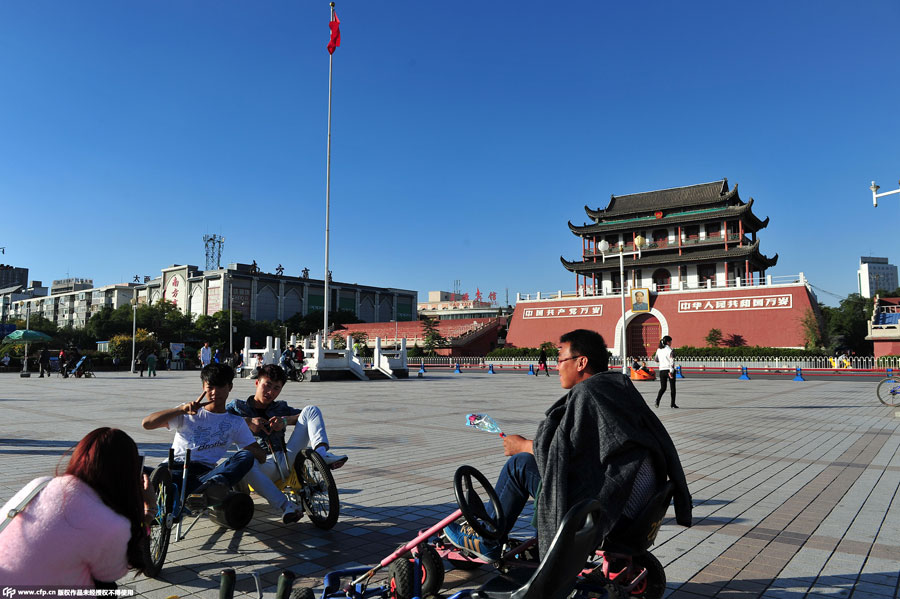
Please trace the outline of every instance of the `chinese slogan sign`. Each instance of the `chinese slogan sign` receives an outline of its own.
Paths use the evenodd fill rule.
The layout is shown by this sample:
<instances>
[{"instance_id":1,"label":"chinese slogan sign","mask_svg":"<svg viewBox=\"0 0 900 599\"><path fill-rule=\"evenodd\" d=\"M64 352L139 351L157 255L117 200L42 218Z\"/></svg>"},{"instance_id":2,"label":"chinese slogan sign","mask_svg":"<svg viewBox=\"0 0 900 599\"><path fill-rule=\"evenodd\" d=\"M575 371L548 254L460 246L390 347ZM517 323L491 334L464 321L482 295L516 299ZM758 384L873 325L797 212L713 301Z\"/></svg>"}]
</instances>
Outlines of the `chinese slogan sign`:
<instances>
[{"instance_id":1,"label":"chinese slogan sign","mask_svg":"<svg viewBox=\"0 0 900 599\"><path fill-rule=\"evenodd\" d=\"M720 298L704 300L679 300L678 305L678 313L702 312L733 311L770 309L790 309L792 305L792 294L782 295Z\"/></svg>"},{"instance_id":2,"label":"chinese slogan sign","mask_svg":"<svg viewBox=\"0 0 900 599\"><path fill-rule=\"evenodd\" d=\"M531 308L523 310L523 319L550 318L581 317L590 316L601 316L602 312L602 305L589 305L587 306L581 306L569 307L565 306L542 308Z\"/></svg>"}]
</instances>

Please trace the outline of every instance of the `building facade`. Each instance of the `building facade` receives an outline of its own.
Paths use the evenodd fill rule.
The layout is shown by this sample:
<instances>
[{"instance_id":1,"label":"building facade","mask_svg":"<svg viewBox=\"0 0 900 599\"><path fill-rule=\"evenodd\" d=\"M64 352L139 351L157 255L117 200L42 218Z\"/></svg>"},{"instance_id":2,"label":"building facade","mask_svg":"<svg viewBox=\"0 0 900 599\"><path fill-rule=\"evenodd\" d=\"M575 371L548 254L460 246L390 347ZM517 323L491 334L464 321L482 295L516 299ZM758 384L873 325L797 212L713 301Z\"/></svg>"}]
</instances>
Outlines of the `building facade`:
<instances>
[{"instance_id":1,"label":"building facade","mask_svg":"<svg viewBox=\"0 0 900 599\"><path fill-rule=\"evenodd\" d=\"M633 252L637 236L646 239L641 256L624 256L626 287L651 288L660 291L699 286L720 287L735 286L735 280L747 285L761 280L768 268L777 264L777 254L770 259L760 252L757 232L767 226L769 219L761 220L752 212L753 197L746 203L739 198L737 184L730 190L727 179L711 183L612 197L606 209L584 209L594 222L580 226L569 223L570 230L581 239L581 259L574 262L560 258L564 267L575 275L576 287L587 294L617 292L621 287L618 251ZM610 245L604 262L601 244L604 240Z\"/></svg>"},{"instance_id":2,"label":"building facade","mask_svg":"<svg viewBox=\"0 0 900 599\"><path fill-rule=\"evenodd\" d=\"M27 287L28 269L5 264L0 264L0 289L3 289L15 286Z\"/></svg>"},{"instance_id":3,"label":"building facade","mask_svg":"<svg viewBox=\"0 0 900 599\"><path fill-rule=\"evenodd\" d=\"M765 272L778 261L761 254L757 232L766 227L769 219L761 220L752 212L753 200L744 203L725 179L711 183L615 197L604 210L584 208L594 223L568 228L583 241L581 260L560 259L564 267L576 276L576 291L518 295L506 342L512 347L536 347L546 341L557 342L561 334L580 327L600 331L614 354L620 354L624 343L627 356L652 356L662 336L671 335L676 345L705 346L710 329L717 329L734 344L802 348L807 340L803 323L808 314L817 315L817 301L804 275L775 278ZM638 235L647 240L639 255L624 256L624 252L634 252ZM609 243L605 261L600 242ZM625 278L621 282L619 247Z\"/></svg>"},{"instance_id":4,"label":"building facade","mask_svg":"<svg viewBox=\"0 0 900 599\"><path fill-rule=\"evenodd\" d=\"M224 268L204 271L192 265L175 265L162 269L161 276L137 287L138 303L154 303L162 299L172 302L183 312L196 316L213 314L230 306L249 320L286 320L298 313L304 315L324 308L324 280L262 272L253 264L233 263ZM348 310L361 320L368 322L396 320L405 321L416 319L417 291L387 288L332 281L329 285L329 311Z\"/></svg>"},{"instance_id":5,"label":"building facade","mask_svg":"<svg viewBox=\"0 0 900 599\"><path fill-rule=\"evenodd\" d=\"M898 269L896 265L889 264L887 257L861 257L859 268L857 272L858 280L858 293L864 297L871 299L878 290L891 292L900 287L898 280Z\"/></svg>"},{"instance_id":6,"label":"building facade","mask_svg":"<svg viewBox=\"0 0 900 599\"><path fill-rule=\"evenodd\" d=\"M43 294L34 294L34 287L22 297L11 301L7 318L24 320L29 316L39 315L61 327L83 328L92 315L107 306L113 309L129 304L134 296L136 284L130 283L123 283L94 288L81 288L75 291L46 294L46 288L41 287ZM0 306L4 296L0 295Z\"/></svg>"}]
</instances>

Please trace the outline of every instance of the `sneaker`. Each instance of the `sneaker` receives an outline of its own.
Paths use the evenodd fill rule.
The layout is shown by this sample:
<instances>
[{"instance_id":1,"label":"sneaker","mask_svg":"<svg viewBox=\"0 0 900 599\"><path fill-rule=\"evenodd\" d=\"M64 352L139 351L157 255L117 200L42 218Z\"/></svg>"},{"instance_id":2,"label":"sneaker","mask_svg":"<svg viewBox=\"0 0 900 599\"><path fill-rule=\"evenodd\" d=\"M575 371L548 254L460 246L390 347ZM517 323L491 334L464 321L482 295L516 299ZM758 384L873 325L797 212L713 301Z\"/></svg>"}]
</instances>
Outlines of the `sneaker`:
<instances>
[{"instance_id":1,"label":"sneaker","mask_svg":"<svg viewBox=\"0 0 900 599\"><path fill-rule=\"evenodd\" d=\"M330 469L334 470L338 469L344 465L348 460L348 456L344 455L336 455L331 453L326 450L324 454L318 453L323 459L325 463Z\"/></svg>"},{"instance_id":2,"label":"sneaker","mask_svg":"<svg viewBox=\"0 0 900 599\"><path fill-rule=\"evenodd\" d=\"M197 512L211 506L219 505L227 498L229 491L229 487L225 484L208 481L199 487L185 499L185 506L192 511Z\"/></svg>"},{"instance_id":3,"label":"sneaker","mask_svg":"<svg viewBox=\"0 0 900 599\"><path fill-rule=\"evenodd\" d=\"M285 524L289 524L297 522L300 520L303 514L292 503L288 503L283 512L282 521Z\"/></svg>"},{"instance_id":4,"label":"sneaker","mask_svg":"<svg viewBox=\"0 0 900 599\"><path fill-rule=\"evenodd\" d=\"M473 553L489 562L493 562L500 558L501 552L501 548L498 543L485 540L472 529L471 525L465 522L461 524L454 522L444 528L444 534L450 543L471 553Z\"/></svg>"}]
</instances>

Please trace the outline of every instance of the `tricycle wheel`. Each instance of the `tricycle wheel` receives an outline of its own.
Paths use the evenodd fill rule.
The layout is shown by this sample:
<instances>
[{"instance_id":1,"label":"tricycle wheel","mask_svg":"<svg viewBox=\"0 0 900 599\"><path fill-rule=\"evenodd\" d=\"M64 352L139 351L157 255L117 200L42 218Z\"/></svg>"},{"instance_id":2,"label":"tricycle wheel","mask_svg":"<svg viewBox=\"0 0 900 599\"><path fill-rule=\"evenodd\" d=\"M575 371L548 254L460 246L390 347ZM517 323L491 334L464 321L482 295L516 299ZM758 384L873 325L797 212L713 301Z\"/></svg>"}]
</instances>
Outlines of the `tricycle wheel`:
<instances>
[{"instance_id":1,"label":"tricycle wheel","mask_svg":"<svg viewBox=\"0 0 900 599\"><path fill-rule=\"evenodd\" d=\"M661 599L666 589L666 577L664 569L658 559L649 552L633 556L633 570L639 574L641 570L646 569L647 573L645 578L631 591L630 597L640 599Z\"/></svg>"},{"instance_id":2,"label":"tricycle wheel","mask_svg":"<svg viewBox=\"0 0 900 599\"><path fill-rule=\"evenodd\" d=\"M330 470L322 458L315 450L305 449L298 454L294 463L294 467L298 480L302 486L300 490L301 502L305 512L316 527L325 530L331 529L339 518L340 505L337 487Z\"/></svg>"},{"instance_id":3,"label":"tricycle wheel","mask_svg":"<svg viewBox=\"0 0 900 599\"><path fill-rule=\"evenodd\" d=\"M147 577L152 578L158 575L164 564L171 533L169 518L173 508L174 498L174 491L171 479L171 475L166 465L160 465L153 470L149 478L150 488L154 490L157 496L156 511L150 524L147 537L142 545L142 550L144 562L144 573Z\"/></svg>"},{"instance_id":4,"label":"tricycle wheel","mask_svg":"<svg viewBox=\"0 0 900 599\"><path fill-rule=\"evenodd\" d=\"M315 599L315 595L313 589L306 587L295 589L291 592L290 599Z\"/></svg>"},{"instance_id":5,"label":"tricycle wheel","mask_svg":"<svg viewBox=\"0 0 900 599\"><path fill-rule=\"evenodd\" d=\"M406 559L400 558L390 563L389 568L390 579L389 584L390 592L389 597L392 599L411 599L414 595L413 566L411 562Z\"/></svg>"}]
</instances>

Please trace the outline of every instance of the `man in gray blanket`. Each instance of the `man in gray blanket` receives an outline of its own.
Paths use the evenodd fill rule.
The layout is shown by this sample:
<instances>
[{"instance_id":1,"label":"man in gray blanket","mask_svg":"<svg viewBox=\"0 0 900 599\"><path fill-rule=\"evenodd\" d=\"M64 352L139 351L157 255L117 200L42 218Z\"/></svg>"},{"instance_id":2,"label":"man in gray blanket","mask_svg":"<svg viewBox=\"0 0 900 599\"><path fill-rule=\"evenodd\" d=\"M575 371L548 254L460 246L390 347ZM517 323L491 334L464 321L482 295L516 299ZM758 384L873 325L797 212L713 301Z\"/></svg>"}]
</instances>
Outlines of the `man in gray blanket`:
<instances>
[{"instance_id":1,"label":"man in gray blanket","mask_svg":"<svg viewBox=\"0 0 900 599\"><path fill-rule=\"evenodd\" d=\"M511 456L501 472L495 487L505 516L508 534L530 497L536 497L535 517L540 554L545 555L564 516L571 507L583 499L597 497L607 506L602 524L603 538L617 525L621 526L637 515L668 478L676 487L674 499L677 524L691 526L691 498L676 449L667 431L628 378L622 374L608 371L608 351L602 336L593 331L578 329L560 337L558 364L561 386L570 391L550 407L533 440L511 434L504 438L505 455ZM489 561L498 559L501 548L498 543L483 539L465 523L453 523L443 530L451 543L479 554Z\"/></svg>"}]
</instances>

